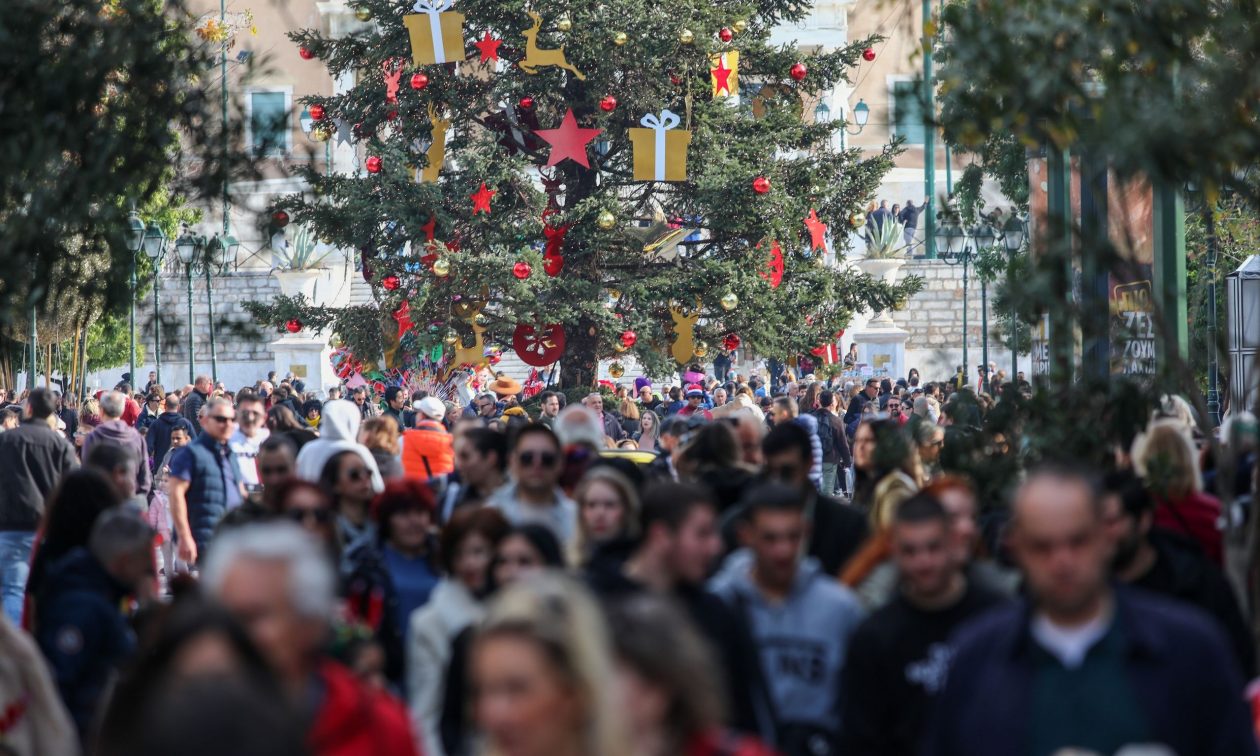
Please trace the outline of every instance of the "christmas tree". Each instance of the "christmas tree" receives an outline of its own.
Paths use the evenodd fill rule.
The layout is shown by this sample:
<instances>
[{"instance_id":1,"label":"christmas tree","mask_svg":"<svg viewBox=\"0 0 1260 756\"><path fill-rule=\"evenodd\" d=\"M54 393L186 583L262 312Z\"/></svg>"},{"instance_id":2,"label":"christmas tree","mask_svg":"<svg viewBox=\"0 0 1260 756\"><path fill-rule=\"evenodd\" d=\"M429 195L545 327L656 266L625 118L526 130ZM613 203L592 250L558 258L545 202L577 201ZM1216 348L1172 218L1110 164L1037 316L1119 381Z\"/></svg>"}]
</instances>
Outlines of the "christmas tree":
<instances>
[{"instance_id":1,"label":"christmas tree","mask_svg":"<svg viewBox=\"0 0 1260 756\"><path fill-rule=\"evenodd\" d=\"M307 99L320 138L354 141L362 162L359 175L305 175L313 191L284 199L275 207L328 243L359 251L378 306L331 310L288 298L250 306L258 319L276 326L327 329L362 363L400 370L440 355L452 366L480 361L487 347L513 348L531 365L560 362L564 386L593 385L598 361L631 353L654 375L735 347L782 359L834 341L854 311L894 308L921 285L915 278L894 287L853 271L821 264L829 235L840 256L899 147L893 144L874 156L831 148L839 123L811 123L802 114L855 67L872 39L813 56L768 42L772 27L804 18L809 5L792 0L751 3L680 0L661 6L639 0L517 2L513 0L364 0L356 9L364 28L334 41L311 29L291 33L303 56L322 61L334 77L354 73L357 83L342 95Z\"/></svg>"}]
</instances>

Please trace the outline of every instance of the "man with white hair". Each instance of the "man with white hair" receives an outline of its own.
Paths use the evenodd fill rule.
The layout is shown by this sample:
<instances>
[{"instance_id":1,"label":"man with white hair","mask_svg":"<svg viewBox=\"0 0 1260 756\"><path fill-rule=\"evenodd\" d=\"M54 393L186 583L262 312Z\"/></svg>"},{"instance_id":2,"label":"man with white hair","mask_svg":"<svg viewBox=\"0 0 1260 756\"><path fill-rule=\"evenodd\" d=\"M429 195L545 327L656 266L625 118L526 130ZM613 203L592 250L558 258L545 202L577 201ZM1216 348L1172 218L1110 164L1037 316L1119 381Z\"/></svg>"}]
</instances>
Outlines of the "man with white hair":
<instances>
[{"instance_id":1,"label":"man with white hair","mask_svg":"<svg viewBox=\"0 0 1260 756\"><path fill-rule=\"evenodd\" d=\"M145 438L135 429L121 419L126 408L127 396L118 391L111 391L101 397L99 401L103 422L84 438L81 454L86 458L94 444L101 442L110 442L129 450L136 461L136 481L134 494L143 499L147 499L152 483L152 476L148 461L149 456Z\"/></svg>"},{"instance_id":2,"label":"man with white hair","mask_svg":"<svg viewBox=\"0 0 1260 756\"><path fill-rule=\"evenodd\" d=\"M373 753L388 756L413 756L418 754L406 711L386 693L365 686L346 669L324 655L336 606L336 574L321 545L295 524L279 522L252 525L225 533L215 545L203 575L203 587L240 620L256 646L275 671L292 704L302 708L303 720L312 723L307 739L313 754Z\"/></svg>"},{"instance_id":3,"label":"man with white hair","mask_svg":"<svg viewBox=\"0 0 1260 756\"><path fill-rule=\"evenodd\" d=\"M602 395L597 392L592 392L582 400L582 404L599 418L605 436L611 438L614 442L619 441L626 437L626 433L615 417L604 412L604 403Z\"/></svg>"}]
</instances>

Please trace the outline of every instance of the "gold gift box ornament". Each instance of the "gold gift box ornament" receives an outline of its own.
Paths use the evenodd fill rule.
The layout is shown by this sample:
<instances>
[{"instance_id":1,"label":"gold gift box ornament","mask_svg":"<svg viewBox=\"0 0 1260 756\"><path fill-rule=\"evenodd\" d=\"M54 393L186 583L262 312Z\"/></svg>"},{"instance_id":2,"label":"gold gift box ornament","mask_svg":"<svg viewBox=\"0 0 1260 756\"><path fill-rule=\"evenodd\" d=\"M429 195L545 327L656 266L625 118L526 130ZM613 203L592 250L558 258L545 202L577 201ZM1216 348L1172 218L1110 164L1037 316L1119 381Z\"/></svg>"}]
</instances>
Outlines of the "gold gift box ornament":
<instances>
[{"instance_id":1,"label":"gold gift box ornament","mask_svg":"<svg viewBox=\"0 0 1260 756\"><path fill-rule=\"evenodd\" d=\"M633 147L633 178L637 181L661 181L678 182L686 180L687 152L692 135L690 131L676 129L682 119L676 114L665 108L659 115L650 113L643 116L640 122L644 128L629 128L628 135Z\"/></svg>"},{"instance_id":2,"label":"gold gift box ornament","mask_svg":"<svg viewBox=\"0 0 1260 756\"><path fill-rule=\"evenodd\" d=\"M413 63L418 66L455 62L465 59L465 45L463 35L464 14L450 10L453 0L416 0L413 9L415 13L405 15L402 20L409 33Z\"/></svg>"}]
</instances>

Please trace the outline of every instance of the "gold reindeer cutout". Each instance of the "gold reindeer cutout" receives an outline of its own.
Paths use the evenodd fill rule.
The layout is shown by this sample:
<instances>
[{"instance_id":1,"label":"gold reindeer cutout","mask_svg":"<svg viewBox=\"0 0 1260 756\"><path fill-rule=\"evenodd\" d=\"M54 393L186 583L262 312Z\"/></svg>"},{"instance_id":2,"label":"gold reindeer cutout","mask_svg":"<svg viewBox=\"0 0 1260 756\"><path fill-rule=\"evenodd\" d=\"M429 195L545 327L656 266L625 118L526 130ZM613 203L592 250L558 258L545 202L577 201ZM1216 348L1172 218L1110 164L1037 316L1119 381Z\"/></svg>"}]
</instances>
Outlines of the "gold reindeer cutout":
<instances>
[{"instance_id":1,"label":"gold reindeer cutout","mask_svg":"<svg viewBox=\"0 0 1260 756\"><path fill-rule=\"evenodd\" d=\"M694 328L700 317L699 310L700 304L697 300L696 309L687 312L681 306L670 306L670 313L674 322L675 338L671 348L671 354L678 363L684 364L691 360L694 355L695 346L694 337Z\"/></svg>"},{"instance_id":2,"label":"gold reindeer cutout","mask_svg":"<svg viewBox=\"0 0 1260 756\"><path fill-rule=\"evenodd\" d=\"M536 12L530 11L526 14L532 19L533 25L522 33L526 40L526 54L524 59L520 61L519 65L522 70L531 75L538 73L538 69L553 66L570 71L578 80L585 81L586 77L567 61L563 46L552 49L540 49L537 45L537 36L542 24L542 19Z\"/></svg>"},{"instance_id":3,"label":"gold reindeer cutout","mask_svg":"<svg viewBox=\"0 0 1260 756\"><path fill-rule=\"evenodd\" d=\"M446 134L451 125L451 121L440 117L433 105L428 104L428 113L431 124L431 143L426 152L427 163L425 167L417 172L417 183L436 183L445 160Z\"/></svg>"}]
</instances>

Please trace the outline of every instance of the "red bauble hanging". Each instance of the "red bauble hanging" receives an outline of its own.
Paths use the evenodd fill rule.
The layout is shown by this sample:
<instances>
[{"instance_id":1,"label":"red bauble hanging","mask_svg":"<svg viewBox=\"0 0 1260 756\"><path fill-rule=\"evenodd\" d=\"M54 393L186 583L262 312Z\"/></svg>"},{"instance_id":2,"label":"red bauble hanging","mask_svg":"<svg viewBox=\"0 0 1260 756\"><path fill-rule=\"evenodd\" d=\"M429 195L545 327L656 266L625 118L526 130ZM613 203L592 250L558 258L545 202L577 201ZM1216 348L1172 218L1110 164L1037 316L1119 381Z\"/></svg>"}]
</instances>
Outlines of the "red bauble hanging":
<instances>
[{"instance_id":1,"label":"red bauble hanging","mask_svg":"<svg viewBox=\"0 0 1260 756\"><path fill-rule=\"evenodd\" d=\"M637 341L637 334L632 330L625 330L620 335L620 341L623 347L631 349Z\"/></svg>"},{"instance_id":2,"label":"red bauble hanging","mask_svg":"<svg viewBox=\"0 0 1260 756\"><path fill-rule=\"evenodd\" d=\"M532 269L528 262L523 261L519 261L514 264L512 271L515 277L522 280L526 279L532 274Z\"/></svg>"},{"instance_id":3,"label":"red bauble hanging","mask_svg":"<svg viewBox=\"0 0 1260 756\"><path fill-rule=\"evenodd\" d=\"M285 328L289 333L295 334L301 331L303 327L302 323L298 318L293 318L286 321Z\"/></svg>"},{"instance_id":4,"label":"red bauble hanging","mask_svg":"<svg viewBox=\"0 0 1260 756\"><path fill-rule=\"evenodd\" d=\"M759 194L767 194L771 189L771 183L769 179L763 176L757 176L752 183L752 187L755 192Z\"/></svg>"},{"instance_id":5,"label":"red bauble hanging","mask_svg":"<svg viewBox=\"0 0 1260 756\"><path fill-rule=\"evenodd\" d=\"M673 86L678 86L682 83L682 79L678 75L671 73L670 76L670 81Z\"/></svg>"},{"instance_id":6,"label":"red bauble hanging","mask_svg":"<svg viewBox=\"0 0 1260 756\"><path fill-rule=\"evenodd\" d=\"M429 77L425 74L421 72L416 72L410 79L410 85L413 90L422 90L428 86L429 82Z\"/></svg>"},{"instance_id":7,"label":"red bauble hanging","mask_svg":"<svg viewBox=\"0 0 1260 756\"><path fill-rule=\"evenodd\" d=\"M722 27L718 33L719 39L723 42L729 43L733 38L734 34L732 29L728 27Z\"/></svg>"},{"instance_id":8,"label":"red bauble hanging","mask_svg":"<svg viewBox=\"0 0 1260 756\"><path fill-rule=\"evenodd\" d=\"M532 109L534 105L534 98L527 96L520 98L519 103L520 108L527 110Z\"/></svg>"},{"instance_id":9,"label":"red bauble hanging","mask_svg":"<svg viewBox=\"0 0 1260 756\"><path fill-rule=\"evenodd\" d=\"M325 107L319 104L314 104L309 107L309 113L312 119L316 121L319 121L323 119L325 115Z\"/></svg>"},{"instance_id":10,"label":"red bauble hanging","mask_svg":"<svg viewBox=\"0 0 1260 756\"><path fill-rule=\"evenodd\" d=\"M600 100L599 107L606 112L611 112L616 108L618 103L615 97L611 95L606 95Z\"/></svg>"},{"instance_id":11,"label":"red bauble hanging","mask_svg":"<svg viewBox=\"0 0 1260 756\"><path fill-rule=\"evenodd\" d=\"M798 82L806 78L808 71L807 67L802 63L798 62L791 67L789 72L791 77Z\"/></svg>"},{"instance_id":12,"label":"red bauble hanging","mask_svg":"<svg viewBox=\"0 0 1260 756\"><path fill-rule=\"evenodd\" d=\"M298 51L300 58L304 60L312 60L315 56L311 50L304 46L301 46Z\"/></svg>"},{"instance_id":13,"label":"red bauble hanging","mask_svg":"<svg viewBox=\"0 0 1260 756\"><path fill-rule=\"evenodd\" d=\"M865 61L870 62L876 60L876 54L873 48L868 47L862 52L862 56Z\"/></svg>"},{"instance_id":14,"label":"red bauble hanging","mask_svg":"<svg viewBox=\"0 0 1260 756\"><path fill-rule=\"evenodd\" d=\"M733 352L739 349L743 343L741 339L736 333L730 333L725 336L723 340L724 349L729 352Z\"/></svg>"},{"instance_id":15,"label":"red bauble hanging","mask_svg":"<svg viewBox=\"0 0 1260 756\"><path fill-rule=\"evenodd\" d=\"M272 218L273 224L278 228L284 228L289 224L290 218L287 212L283 210L278 210L273 213Z\"/></svg>"},{"instance_id":16,"label":"red bauble hanging","mask_svg":"<svg viewBox=\"0 0 1260 756\"><path fill-rule=\"evenodd\" d=\"M393 291L398 289L401 285L401 281L399 277L395 275L389 275L382 279L382 285L386 290Z\"/></svg>"},{"instance_id":17,"label":"red bauble hanging","mask_svg":"<svg viewBox=\"0 0 1260 756\"><path fill-rule=\"evenodd\" d=\"M383 160L378 156L369 156L365 162L365 169L370 173L375 174L380 172L383 166Z\"/></svg>"},{"instance_id":18,"label":"red bauble hanging","mask_svg":"<svg viewBox=\"0 0 1260 756\"><path fill-rule=\"evenodd\" d=\"M548 276L555 277L562 271L564 264L564 260L562 256L558 255L551 255L543 257L543 264L544 270Z\"/></svg>"}]
</instances>

